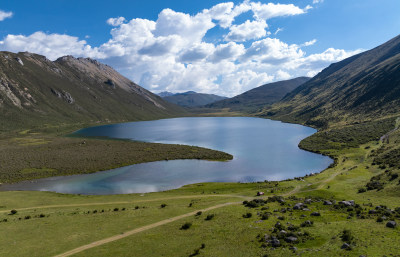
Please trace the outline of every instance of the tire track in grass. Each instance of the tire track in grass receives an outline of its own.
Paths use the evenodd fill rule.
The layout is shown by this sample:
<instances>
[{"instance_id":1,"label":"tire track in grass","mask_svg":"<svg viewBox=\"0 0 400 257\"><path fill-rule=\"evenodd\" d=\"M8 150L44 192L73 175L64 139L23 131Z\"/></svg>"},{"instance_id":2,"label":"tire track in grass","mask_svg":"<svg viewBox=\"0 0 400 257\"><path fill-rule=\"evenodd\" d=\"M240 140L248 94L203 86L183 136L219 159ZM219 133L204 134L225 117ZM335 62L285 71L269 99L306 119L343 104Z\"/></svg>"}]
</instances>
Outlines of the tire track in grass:
<instances>
[{"instance_id":1,"label":"tire track in grass","mask_svg":"<svg viewBox=\"0 0 400 257\"><path fill-rule=\"evenodd\" d=\"M240 204L243 202L229 202L213 206L200 210L195 211L174 217L170 218L154 223L141 227L125 232L121 234L90 243L61 254L54 256L57 257L65 257L73 255L89 249L109 243L147 230L164 225L181 219L195 215L196 213L200 211L204 212L235 204Z\"/></svg>"}]
</instances>

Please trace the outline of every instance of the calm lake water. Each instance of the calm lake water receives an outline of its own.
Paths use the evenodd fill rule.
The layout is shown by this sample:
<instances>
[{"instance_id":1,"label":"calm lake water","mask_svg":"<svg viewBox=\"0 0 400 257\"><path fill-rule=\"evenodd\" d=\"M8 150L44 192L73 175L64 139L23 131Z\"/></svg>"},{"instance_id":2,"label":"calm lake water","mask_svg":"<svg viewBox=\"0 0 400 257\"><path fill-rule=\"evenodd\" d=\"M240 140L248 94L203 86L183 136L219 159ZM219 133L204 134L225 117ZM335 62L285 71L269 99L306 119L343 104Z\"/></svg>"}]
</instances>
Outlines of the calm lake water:
<instances>
[{"instance_id":1,"label":"calm lake water","mask_svg":"<svg viewBox=\"0 0 400 257\"><path fill-rule=\"evenodd\" d=\"M177 188L187 184L206 182L248 182L270 180L282 180L322 171L333 162L330 158L301 150L297 147L300 141L316 132L314 129L298 125L257 118L241 117L198 117L194 118L180 118L118 124L87 128L75 132L83 136L104 136L112 138L121 138L149 142L194 145L228 152L234 156L233 161L219 162L192 160L161 161L134 165L92 174L42 179L34 181L2 186L2 190L30 190L53 191L63 193L86 194L115 194L138 193L161 191Z\"/></svg>"}]
</instances>

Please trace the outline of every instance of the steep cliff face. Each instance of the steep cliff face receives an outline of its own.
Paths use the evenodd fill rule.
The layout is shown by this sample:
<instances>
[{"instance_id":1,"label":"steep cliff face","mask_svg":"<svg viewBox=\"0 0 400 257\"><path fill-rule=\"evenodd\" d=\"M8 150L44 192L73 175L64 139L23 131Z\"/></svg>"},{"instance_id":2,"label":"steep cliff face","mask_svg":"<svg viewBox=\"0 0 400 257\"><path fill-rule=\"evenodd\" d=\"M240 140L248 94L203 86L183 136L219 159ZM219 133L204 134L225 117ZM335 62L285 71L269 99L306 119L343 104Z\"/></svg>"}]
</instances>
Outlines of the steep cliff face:
<instances>
[{"instance_id":1,"label":"steep cliff face","mask_svg":"<svg viewBox=\"0 0 400 257\"><path fill-rule=\"evenodd\" d=\"M0 116L2 121L0 125L1 130L17 129L46 124L81 122L127 121L163 118L182 115L185 111L179 107L165 101L160 97L141 87L120 74L109 66L88 58L75 58L71 56L62 57L53 62L42 56L26 52L16 54L8 52L0 52Z\"/></svg>"}]
</instances>

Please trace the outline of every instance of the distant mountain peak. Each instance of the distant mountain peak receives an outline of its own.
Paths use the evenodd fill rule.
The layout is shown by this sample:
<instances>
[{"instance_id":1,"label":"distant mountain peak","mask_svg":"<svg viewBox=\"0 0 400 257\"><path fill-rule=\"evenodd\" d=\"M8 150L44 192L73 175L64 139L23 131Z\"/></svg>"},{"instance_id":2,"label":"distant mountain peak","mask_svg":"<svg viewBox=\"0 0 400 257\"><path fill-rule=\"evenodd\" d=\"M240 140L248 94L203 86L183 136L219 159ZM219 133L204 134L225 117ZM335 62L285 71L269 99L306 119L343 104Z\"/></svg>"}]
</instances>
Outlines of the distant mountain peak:
<instances>
[{"instance_id":1,"label":"distant mountain peak","mask_svg":"<svg viewBox=\"0 0 400 257\"><path fill-rule=\"evenodd\" d=\"M234 97L216 102L208 105L206 107L219 109L224 108L228 108L232 111L251 112L257 112L261 108L268 106L282 99L285 95L293 90L310 79L311 78L305 77L299 77L293 79L275 82L266 84L252 89Z\"/></svg>"},{"instance_id":2,"label":"distant mountain peak","mask_svg":"<svg viewBox=\"0 0 400 257\"><path fill-rule=\"evenodd\" d=\"M226 99L226 97L218 96L219 95L208 94L198 93L194 91L188 91L186 92L169 95L164 93L171 93L169 92L163 92L158 95L162 94L165 96L162 96L165 100L178 105L186 107L195 107L204 105L218 101L224 99Z\"/></svg>"}]
</instances>

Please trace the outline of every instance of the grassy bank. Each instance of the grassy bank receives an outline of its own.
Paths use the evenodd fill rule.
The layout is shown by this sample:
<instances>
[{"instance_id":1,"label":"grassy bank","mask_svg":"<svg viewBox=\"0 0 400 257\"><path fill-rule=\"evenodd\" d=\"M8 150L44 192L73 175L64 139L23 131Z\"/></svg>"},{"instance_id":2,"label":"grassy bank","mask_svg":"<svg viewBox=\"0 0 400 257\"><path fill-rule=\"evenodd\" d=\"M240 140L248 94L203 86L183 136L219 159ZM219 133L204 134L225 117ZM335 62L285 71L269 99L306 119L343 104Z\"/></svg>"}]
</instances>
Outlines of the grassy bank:
<instances>
[{"instance_id":1,"label":"grassy bank","mask_svg":"<svg viewBox=\"0 0 400 257\"><path fill-rule=\"evenodd\" d=\"M185 159L195 159L219 161L232 160L232 155L219 151L193 146L135 142L124 140L117 140L78 138L60 136L71 131L73 127L47 128L37 131L33 131L27 130L16 133L10 133L0 139L0 183L13 183L18 181L35 179L54 176L59 176L91 173L103 170L107 170L119 167L141 163L164 160Z\"/></svg>"}]
</instances>

